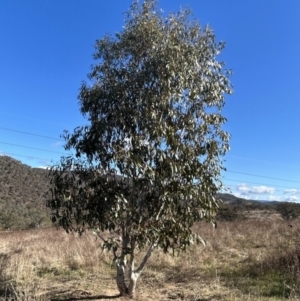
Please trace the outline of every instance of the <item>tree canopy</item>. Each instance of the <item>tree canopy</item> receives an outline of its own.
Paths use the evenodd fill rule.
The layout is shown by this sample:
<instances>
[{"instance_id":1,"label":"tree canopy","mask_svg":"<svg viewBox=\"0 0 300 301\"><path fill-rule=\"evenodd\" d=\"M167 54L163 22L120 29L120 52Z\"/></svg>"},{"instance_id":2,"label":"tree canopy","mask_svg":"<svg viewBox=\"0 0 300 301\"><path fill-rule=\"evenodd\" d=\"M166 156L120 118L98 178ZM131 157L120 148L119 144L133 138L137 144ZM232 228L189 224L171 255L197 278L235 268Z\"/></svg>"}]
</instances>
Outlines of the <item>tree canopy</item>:
<instances>
[{"instance_id":1,"label":"tree canopy","mask_svg":"<svg viewBox=\"0 0 300 301\"><path fill-rule=\"evenodd\" d=\"M113 252L118 271L117 282L121 295L132 294L138 277L155 247L165 250L184 250L195 241L202 241L201 237L191 232L194 222L205 219L211 223L218 206L217 192L222 188L221 172L224 168L222 158L229 149L229 134L221 128L227 120L222 114L226 94L233 93L229 78L230 72L224 69L224 63L217 61L216 57L224 49L224 42L215 42L215 34L210 27L201 28L198 22L190 19L190 11L186 9L166 16L157 8L155 0L147 0L141 5L134 0L127 15L124 29L113 36L108 35L96 41L94 57L95 62L88 77L92 84L82 83L79 98L80 111L88 120L87 125L76 128L73 133L64 132L66 150L75 150L75 156L62 157L60 163L51 167L52 195L47 204L53 209L52 218L67 230L74 230L81 233L86 229L95 229L103 241L103 247ZM140 264L135 268L135 251L147 247L148 251ZM124 278L125 268L129 267L130 283L126 286ZM128 254L130 266L125 263Z\"/></svg>"}]
</instances>

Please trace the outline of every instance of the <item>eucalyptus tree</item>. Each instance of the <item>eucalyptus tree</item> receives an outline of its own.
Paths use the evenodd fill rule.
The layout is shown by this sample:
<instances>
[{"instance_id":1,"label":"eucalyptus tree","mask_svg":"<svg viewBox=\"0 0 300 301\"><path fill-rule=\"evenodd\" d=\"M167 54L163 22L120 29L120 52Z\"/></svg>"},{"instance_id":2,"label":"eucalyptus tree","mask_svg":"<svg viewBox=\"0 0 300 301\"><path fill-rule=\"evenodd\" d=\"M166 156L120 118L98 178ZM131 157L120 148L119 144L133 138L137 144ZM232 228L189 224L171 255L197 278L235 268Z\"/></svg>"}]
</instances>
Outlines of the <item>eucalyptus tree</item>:
<instances>
[{"instance_id":1,"label":"eucalyptus tree","mask_svg":"<svg viewBox=\"0 0 300 301\"><path fill-rule=\"evenodd\" d=\"M92 84L82 84L79 96L80 111L88 119L87 124L76 128L72 133L64 132L66 150L75 150L74 156L62 157L59 163L51 167L52 195L46 204L52 209L52 218L68 231L72 230L81 233L90 228L101 237L103 248L111 251L117 270L117 285L121 295L133 295L138 279L155 247L165 251L185 250L192 242L203 242L202 238L191 230L196 221L206 220L211 223L218 207L217 193L222 188L221 173L223 169L223 157L229 149L229 134L222 129L226 119L221 113L225 102L225 95L233 93L229 78L230 72L224 69L224 63L217 60L217 56L224 48L224 42L216 42L214 32L208 26L202 29L197 21L190 19L190 10L184 9L166 16L158 9L156 0L146 0L142 5L134 0L126 17L124 29L113 36L108 35L96 41L94 57L95 62L88 77ZM136 264L136 251L145 251L142 261Z\"/></svg>"}]
</instances>

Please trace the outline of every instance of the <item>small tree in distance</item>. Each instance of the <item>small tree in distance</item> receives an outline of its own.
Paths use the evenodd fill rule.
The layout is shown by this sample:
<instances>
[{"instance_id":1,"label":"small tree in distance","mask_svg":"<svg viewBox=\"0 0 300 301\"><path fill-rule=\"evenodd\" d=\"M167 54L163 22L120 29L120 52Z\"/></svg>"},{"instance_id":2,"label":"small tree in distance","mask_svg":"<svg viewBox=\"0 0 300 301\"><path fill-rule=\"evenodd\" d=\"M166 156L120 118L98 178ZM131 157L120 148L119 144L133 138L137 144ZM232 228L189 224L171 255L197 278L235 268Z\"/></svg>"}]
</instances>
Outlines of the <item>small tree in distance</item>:
<instances>
[{"instance_id":1,"label":"small tree in distance","mask_svg":"<svg viewBox=\"0 0 300 301\"><path fill-rule=\"evenodd\" d=\"M185 250L192 242L204 242L200 236L192 232L193 223L204 219L211 223L218 206L217 192L223 187L219 176L222 170L222 157L229 148L229 134L220 128L227 120L220 114L225 102L224 95L232 93L228 70L223 70L224 64L215 59L224 47L224 43L216 43L213 31L208 27L201 29L198 22L189 20L190 12L185 9L176 14L171 14L166 17L157 9L155 0L147 0L142 5L133 1L125 23L124 30L113 37L106 36L96 42L94 58L97 62L88 77L93 82L92 86L83 83L79 96L81 113L89 120L88 125L76 128L73 133L65 132L66 150L75 149L76 155L72 157L62 157L60 163L51 167L52 196L46 204L52 209L52 218L68 231L72 230L82 233L87 229L95 230L103 242L103 248L111 251L117 268L117 285L121 295L133 296L138 279L154 249L158 247L165 251ZM136 251L146 250L142 261L136 264ZM128 284L124 277L128 271Z\"/></svg>"}]
</instances>

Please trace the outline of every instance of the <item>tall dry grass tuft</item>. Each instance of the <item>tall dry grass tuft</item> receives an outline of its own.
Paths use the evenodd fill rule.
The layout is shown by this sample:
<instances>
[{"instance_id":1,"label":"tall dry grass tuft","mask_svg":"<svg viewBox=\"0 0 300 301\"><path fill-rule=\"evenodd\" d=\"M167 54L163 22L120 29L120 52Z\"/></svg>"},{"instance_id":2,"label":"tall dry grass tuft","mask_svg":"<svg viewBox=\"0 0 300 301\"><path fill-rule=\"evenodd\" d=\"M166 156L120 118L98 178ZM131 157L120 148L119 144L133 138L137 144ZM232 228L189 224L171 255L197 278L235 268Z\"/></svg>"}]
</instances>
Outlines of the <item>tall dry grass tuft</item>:
<instances>
[{"instance_id":1,"label":"tall dry grass tuft","mask_svg":"<svg viewBox=\"0 0 300 301\"><path fill-rule=\"evenodd\" d=\"M297 221L292 222L292 227L284 220L249 220L234 222L219 222L217 229L206 223L198 223L193 227L207 242L206 248L201 245L193 246L185 253L175 256L156 250L150 260L138 283L136 300L244 300L300 300L300 227ZM62 300L70 298L93 297L101 295L115 295L117 291L115 283L115 269L112 264L110 255L101 250L99 240L89 232L80 237L75 234L67 234L63 230L45 229L38 230L7 232L0 232L0 296L12 296L17 300L47 300L54 298ZM141 250L138 257L142 258L145 250Z\"/></svg>"},{"instance_id":2,"label":"tall dry grass tuft","mask_svg":"<svg viewBox=\"0 0 300 301\"><path fill-rule=\"evenodd\" d=\"M296 296L300 296L300 232L296 227L296 231L291 231L289 236L289 240L284 244L278 246L277 250L269 255L262 263L261 267L264 272L270 272L277 273L283 276L285 279L287 290L292 295Z\"/></svg>"},{"instance_id":3,"label":"tall dry grass tuft","mask_svg":"<svg viewBox=\"0 0 300 301\"><path fill-rule=\"evenodd\" d=\"M0 265L5 266L1 268L4 278L2 290L8 289L15 294L17 290L35 292L39 296L47 295L51 291L60 291L64 285L61 283L70 280L74 281L83 279L87 277L91 274L94 274L106 277L111 275L111 271L109 267L107 254L102 253L99 247L99 242L90 234L84 235L80 237L75 234L68 234L61 230L52 229L9 232L0 232Z\"/></svg>"}]
</instances>

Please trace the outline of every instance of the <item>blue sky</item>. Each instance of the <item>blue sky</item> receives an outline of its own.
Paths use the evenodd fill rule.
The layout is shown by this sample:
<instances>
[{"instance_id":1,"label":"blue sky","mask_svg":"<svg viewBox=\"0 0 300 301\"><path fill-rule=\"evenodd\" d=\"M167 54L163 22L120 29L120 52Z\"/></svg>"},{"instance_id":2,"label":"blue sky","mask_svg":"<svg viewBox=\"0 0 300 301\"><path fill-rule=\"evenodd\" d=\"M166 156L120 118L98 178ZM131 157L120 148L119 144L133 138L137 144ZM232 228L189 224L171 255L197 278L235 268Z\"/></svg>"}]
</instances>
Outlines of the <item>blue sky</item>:
<instances>
[{"instance_id":1,"label":"blue sky","mask_svg":"<svg viewBox=\"0 0 300 301\"><path fill-rule=\"evenodd\" d=\"M230 0L224 1L218 0L159 0L159 6L165 13L178 11L182 7L189 6L203 27L208 24L214 29L217 41L226 41L226 47L220 57L226 64L226 68L233 69L234 73L231 79L234 87L234 94L226 99L226 104L223 113L229 119L225 127L232 135L230 151L226 157L224 182L235 195L247 198L266 200L300 201L300 103L299 99L300 91L300 1L296 0L254 0L248 1ZM1 0L0 8L0 153L9 155L31 166L45 166L51 163L51 159L57 161L64 152L63 143L59 138L64 129L71 130L85 122L79 111L77 96L81 84L91 67L94 41L109 33L113 34L122 30L124 15L130 6L131 0L112 0L108 1L94 0L28 0Z\"/></svg>"}]
</instances>

